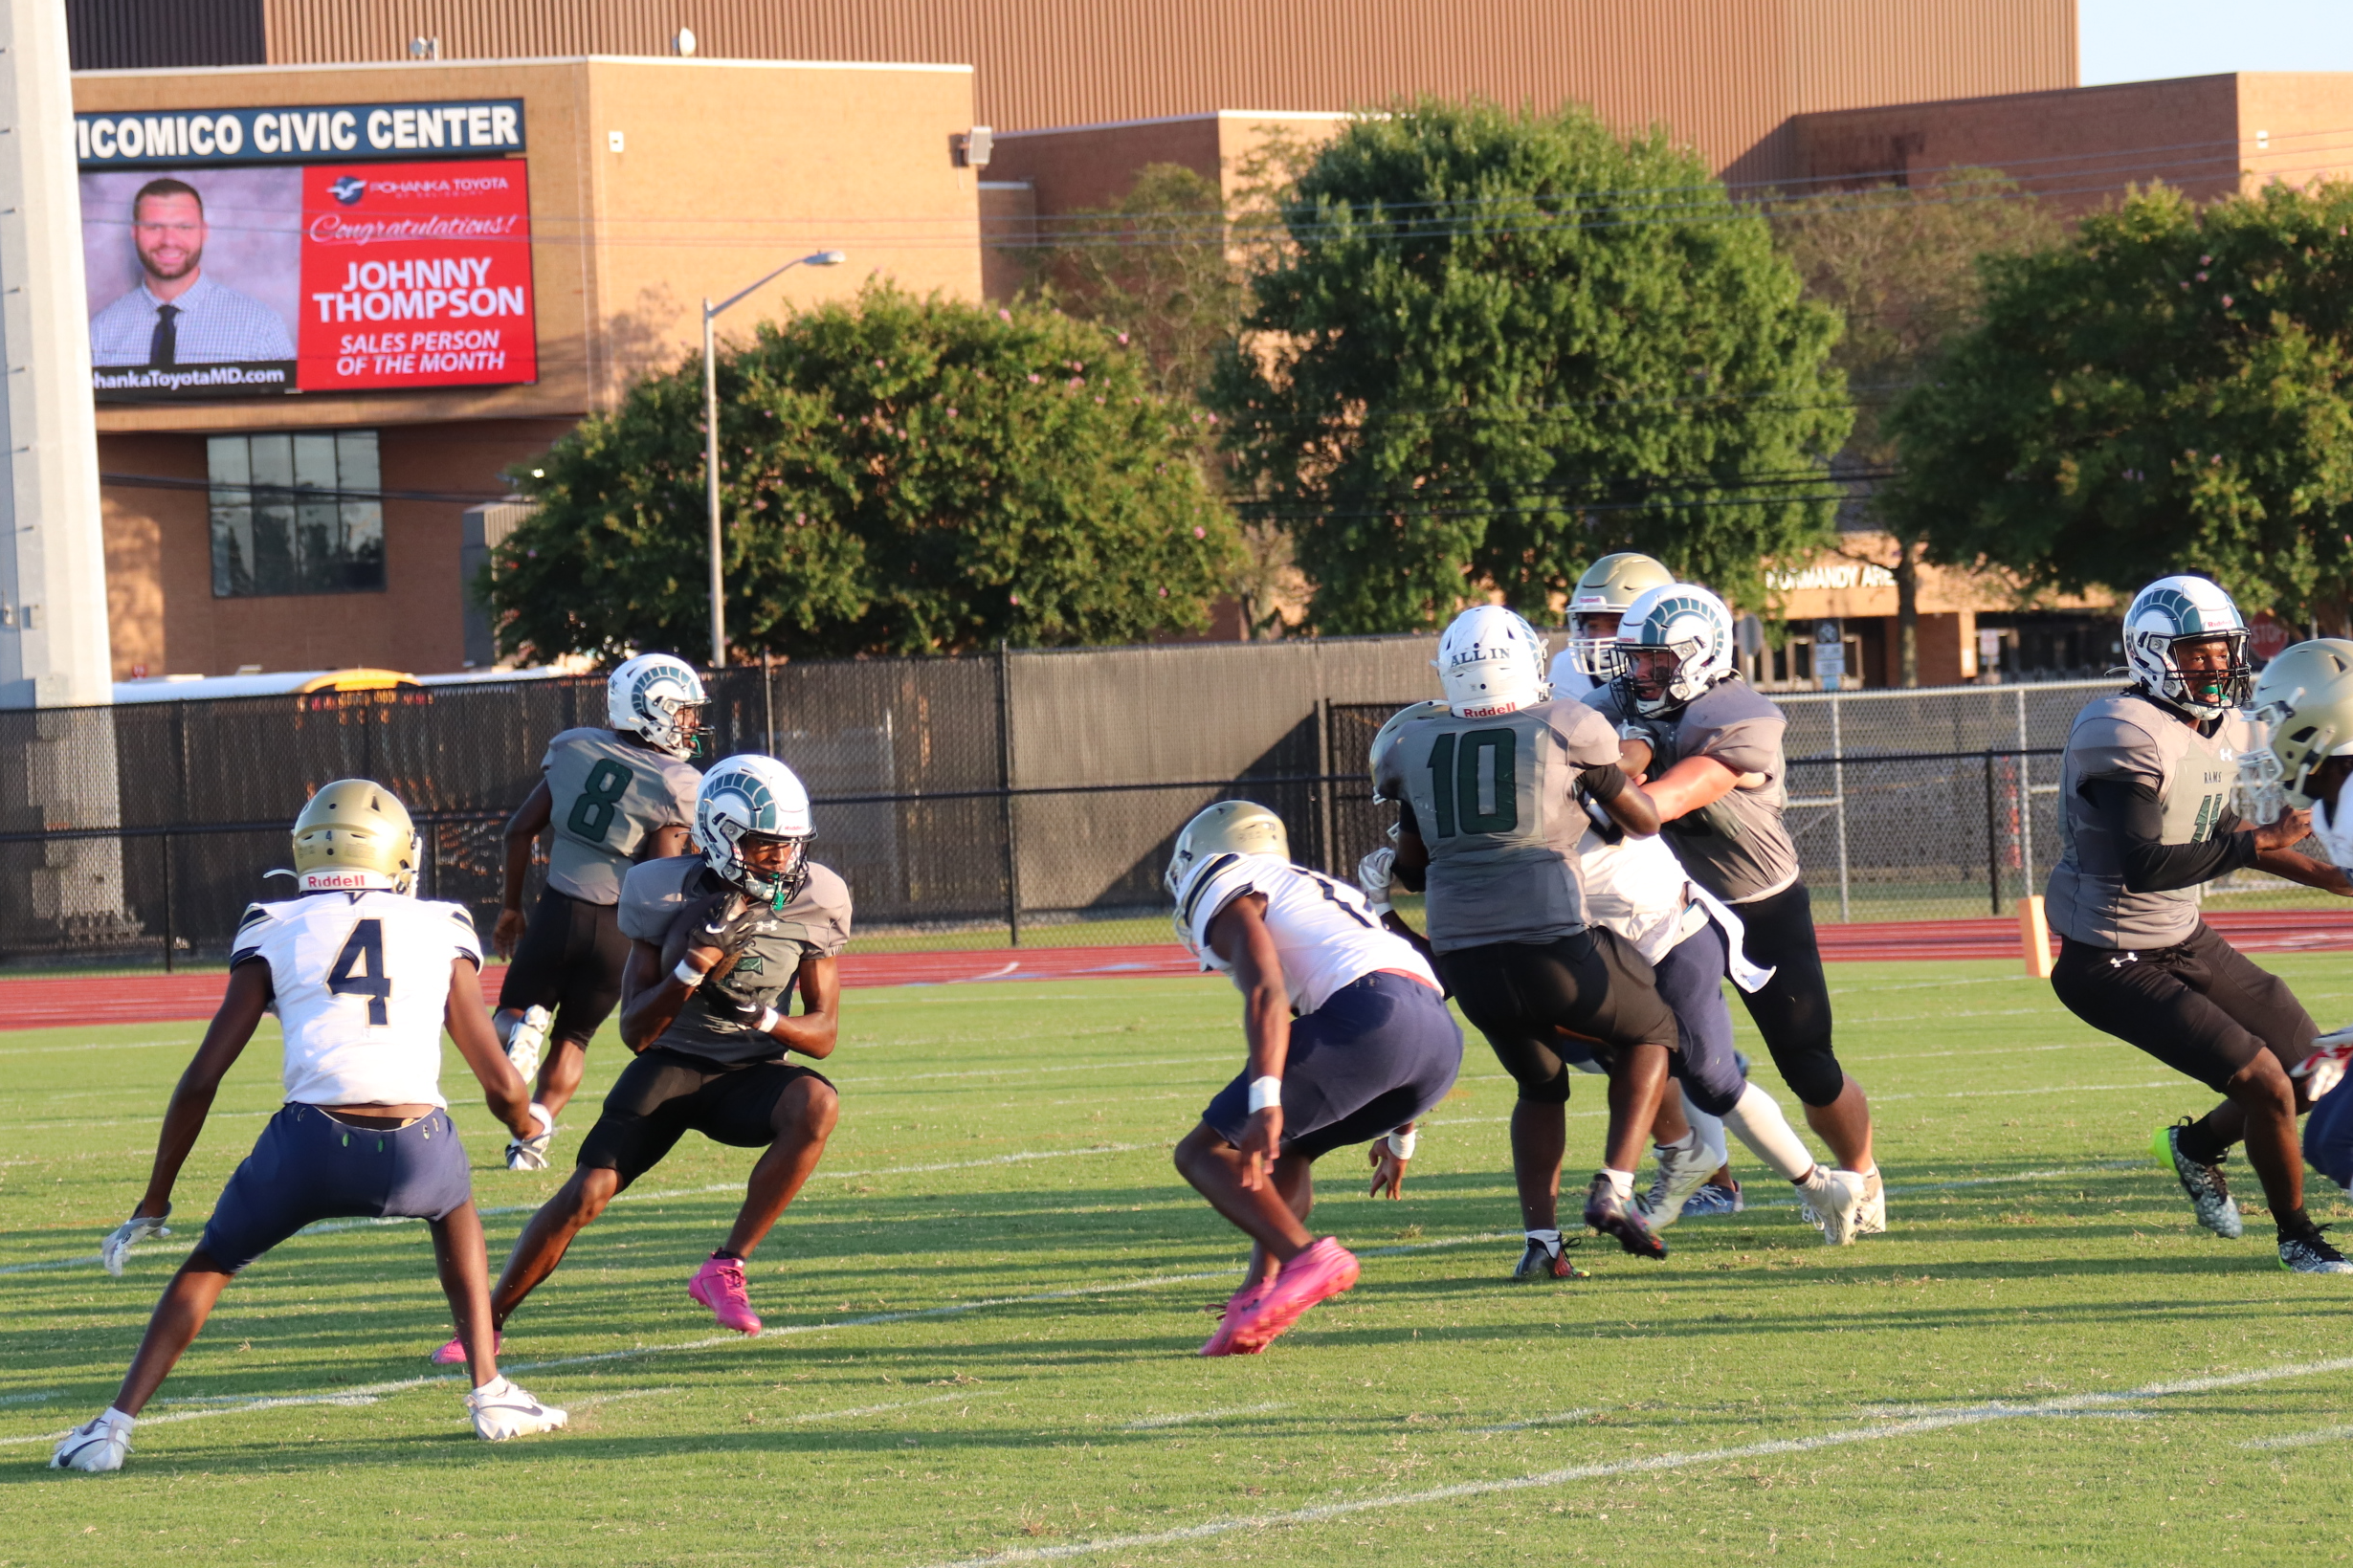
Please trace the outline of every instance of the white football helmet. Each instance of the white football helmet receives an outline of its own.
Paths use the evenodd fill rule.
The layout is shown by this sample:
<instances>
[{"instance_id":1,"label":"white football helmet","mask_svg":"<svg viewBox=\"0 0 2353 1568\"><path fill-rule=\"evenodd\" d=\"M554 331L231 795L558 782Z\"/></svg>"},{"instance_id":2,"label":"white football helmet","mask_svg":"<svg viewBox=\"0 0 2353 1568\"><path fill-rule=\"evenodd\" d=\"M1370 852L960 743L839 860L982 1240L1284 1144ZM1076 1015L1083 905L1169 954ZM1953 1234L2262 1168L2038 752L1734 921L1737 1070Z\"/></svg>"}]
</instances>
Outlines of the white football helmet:
<instances>
[{"instance_id":1,"label":"white football helmet","mask_svg":"<svg viewBox=\"0 0 2353 1568\"><path fill-rule=\"evenodd\" d=\"M643 653L627 660L613 671L608 682L609 726L616 731L634 735L657 751L681 759L702 755L705 739L699 719L708 698L697 673L681 659L666 653Z\"/></svg>"},{"instance_id":2,"label":"white football helmet","mask_svg":"<svg viewBox=\"0 0 2353 1568\"><path fill-rule=\"evenodd\" d=\"M698 793L694 838L708 865L724 882L781 912L808 882L808 845L814 836L809 795L800 780L785 763L764 754L733 755L715 763L702 779ZM782 842L788 850L782 869L765 870L752 866L743 851L760 841Z\"/></svg>"},{"instance_id":3,"label":"white football helmet","mask_svg":"<svg viewBox=\"0 0 2353 1568\"><path fill-rule=\"evenodd\" d=\"M1646 590L1625 610L1617 635L1619 658L1625 661L1615 678L1623 696L1639 714L1653 717L1680 710L1732 672L1734 653L1733 623L1727 607L1713 592L1697 585L1675 583ZM1677 655L1672 673L1659 690L1646 698L1633 660L1636 649L1666 649Z\"/></svg>"},{"instance_id":4,"label":"white football helmet","mask_svg":"<svg viewBox=\"0 0 2353 1568\"><path fill-rule=\"evenodd\" d=\"M2248 629L2234 602L2221 587L2204 577L2185 574L2164 577L2140 590L2124 615L2123 647L2127 665L2138 685L2163 701L2199 718L2210 718L2250 702L2254 674L2248 656ZM2225 671L2186 675L2176 656L2176 643L2205 641L2218 637L2226 640L2230 661Z\"/></svg>"},{"instance_id":5,"label":"white football helmet","mask_svg":"<svg viewBox=\"0 0 2353 1568\"><path fill-rule=\"evenodd\" d=\"M1438 670L1450 711L1458 718L1503 715L1549 699L1545 641L1522 616L1499 605L1479 605L1459 612L1442 634L1433 667Z\"/></svg>"},{"instance_id":6,"label":"white football helmet","mask_svg":"<svg viewBox=\"0 0 2353 1568\"><path fill-rule=\"evenodd\" d=\"M1571 593L1568 607L1570 639L1566 651L1572 667L1601 683L1612 678L1622 670L1622 658L1615 640L1615 625L1643 591L1674 583L1674 575L1657 560L1636 552L1619 552L1602 557L1583 574ZM1606 630L1587 623L1589 617L1608 617L1611 626Z\"/></svg>"},{"instance_id":7,"label":"white football helmet","mask_svg":"<svg viewBox=\"0 0 2353 1568\"><path fill-rule=\"evenodd\" d=\"M1372 799L1375 804L1385 804L1389 798L1381 792L1377 782L1383 758L1398 741L1404 725L1413 719L1445 715L1450 711L1446 702L1434 699L1412 704L1400 710L1384 722L1368 749L1367 769L1375 781Z\"/></svg>"}]
</instances>

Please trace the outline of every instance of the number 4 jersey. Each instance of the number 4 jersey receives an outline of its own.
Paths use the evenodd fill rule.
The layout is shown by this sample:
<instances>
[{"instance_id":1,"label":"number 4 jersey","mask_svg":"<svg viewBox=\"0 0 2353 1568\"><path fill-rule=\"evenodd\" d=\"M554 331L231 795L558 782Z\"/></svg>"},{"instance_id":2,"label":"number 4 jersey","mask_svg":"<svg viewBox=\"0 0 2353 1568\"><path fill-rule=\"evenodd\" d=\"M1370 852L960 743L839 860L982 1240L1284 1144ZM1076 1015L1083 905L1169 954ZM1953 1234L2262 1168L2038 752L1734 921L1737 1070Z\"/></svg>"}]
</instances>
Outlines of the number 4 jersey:
<instances>
[{"instance_id":1,"label":"number 4 jersey","mask_svg":"<svg viewBox=\"0 0 2353 1568\"><path fill-rule=\"evenodd\" d=\"M1616 763L1621 745L1609 721L1583 703L1563 699L1487 718L1465 718L1443 714L1409 721L1380 761L1375 792L1406 802L1408 822L1429 850L1426 916L1430 942L1440 954L1500 942L1543 943L1591 925L1584 906L1577 848L1589 822L1577 792L1582 772Z\"/></svg>"},{"instance_id":2,"label":"number 4 jersey","mask_svg":"<svg viewBox=\"0 0 2353 1568\"><path fill-rule=\"evenodd\" d=\"M249 905L232 945L231 966L257 959L268 963L284 1042L283 1084L286 1101L319 1105L402 1104L447 1105L439 1091L441 1035L453 960L463 958L479 967L482 954L471 918L462 906L380 891L316 893L282 902Z\"/></svg>"},{"instance_id":3,"label":"number 4 jersey","mask_svg":"<svg viewBox=\"0 0 2353 1568\"><path fill-rule=\"evenodd\" d=\"M585 902L610 906L619 900L622 883L646 838L666 826L694 824L700 775L692 765L626 740L608 729L583 727L561 732L550 740L543 766L551 796L552 842L547 882L558 890Z\"/></svg>"}]
</instances>

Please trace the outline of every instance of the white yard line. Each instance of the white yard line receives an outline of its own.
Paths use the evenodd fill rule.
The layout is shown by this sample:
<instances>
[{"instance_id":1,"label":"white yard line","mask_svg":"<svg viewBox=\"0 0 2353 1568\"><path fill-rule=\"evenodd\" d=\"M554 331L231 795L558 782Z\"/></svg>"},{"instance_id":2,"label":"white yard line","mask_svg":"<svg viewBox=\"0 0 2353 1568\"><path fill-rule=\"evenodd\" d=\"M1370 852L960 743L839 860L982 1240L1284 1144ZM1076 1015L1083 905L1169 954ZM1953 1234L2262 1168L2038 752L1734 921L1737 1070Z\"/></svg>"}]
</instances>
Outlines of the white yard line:
<instances>
[{"instance_id":1,"label":"white yard line","mask_svg":"<svg viewBox=\"0 0 2353 1568\"><path fill-rule=\"evenodd\" d=\"M1107 1552L1159 1547L1282 1525L1311 1524L1364 1513L1521 1491L1548 1489L1582 1481L1808 1452L1840 1446L1882 1442L2003 1420L2076 1415L2169 1397L2353 1370L2353 1358L2151 1384L2125 1393L2086 1393L2018 1403L1992 1403L1788 1439L1576 1466L1535 1474L1465 1483L1293 1510L1210 1520L1168 1531L1103 1537L1049 1547L1012 1547L982 1557L962 1559L943 1568L986 1568L993 1564L1060 1560Z\"/></svg>"},{"instance_id":2,"label":"white yard line","mask_svg":"<svg viewBox=\"0 0 2353 1568\"><path fill-rule=\"evenodd\" d=\"M1186 1283L1234 1280L1236 1269L1156 1276L1013 1297L988 1298L933 1308L889 1312L817 1323L768 1326L760 1337L767 1339L961 1314L996 1308L1075 1300ZM369 1402L385 1395L457 1380L459 1374L452 1372L321 1393L283 1397L256 1397L249 1401L142 1420L177 1421L286 1404ZM745 1336L729 1333L685 1341L537 1360L501 1362L503 1373L520 1373L616 1361L744 1343ZM1392 1256L1518 1238L1518 1233L1482 1233L1432 1241L1357 1249L1360 1257ZM63 1432L0 1438L0 1447L53 1441ZM918 1402L943 1402L954 1395Z\"/></svg>"},{"instance_id":3,"label":"white yard line","mask_svg":"<svg viewBox=\"0 0 2353 1568\"><path fill-rule=\"evenodd\" d=\"M1596 1413L1597 1407L1587 1407L1510 1423L1466 1428L1467 1432L1482 1434L1510 1432L1563 1424L1581 1420Z\"/></svg>"},{"instance_id":4,"label":"white yard line","mask_svg":"<svg viewBox=\"0 0 2353 1568\"><path fill-rule=\"evenodd\" d=\"M2307 1447L2353 1439L2353 1425L2338 1425L2300 1433L2249 1440L2237 1446L2249 1449L2282 1449Z\"/></svg>"},{"instance_id":5,"label":"white yard line","mask_svg":"<svg viewBox=\"0 0 2353 1568\"><path fill-rule=\"evenodd\" d=\"M819 1171L816 1175L844 1181L1032 1162L1054 1159L1130 1152L1155 1145L1105 1144L1072 1150L1023 1152L973 1160L943 1162L860 1171ZM621 1193L612 1202L652 1201L744 1191L744 1183L740 1182L691 1188ZM319 1222L299 1231L297 1236L317 1236L362 1228L399 1226L417 1222L405 1218L362 1218ZM100 1254L85 1255L0 1266L0 1276L100 1264ZM543 1204L480 1206L478 1215L497 1216L536 1212ZM193 1241L183 1245L140 1248L135 1257L181 1256L193 1248Z\"/></svg>"},{"instance_id":6,"label":"white yard line","mask_svg":"<svg viewBox=\"0 0 2353 1568\"><path fill-rule=\"evenodd\" d=\"M1144 1417L1126 1423L1121 1429L1133 1431L1153 1430L1219 1421L1236 1417L1265 1414L1291 1408L1287 1402L1276 1402L1250 1406L1218 1408L1195 1412Z\"/></svg>"},{"instance_id":7,"label":"white yard line","mask_svg":"<svg viewBox=\"0 0 2353 1568\"><path fill-rule=\"evenodd\" d=\"M185 1037L168 1040L153 1040L130 1042L99 1042L77 1045L67 1045L0 1049L0 1057L68 1052L101 1051L193 1045L200 1036L194 1032Z\"/></svg>"}]
</instances>

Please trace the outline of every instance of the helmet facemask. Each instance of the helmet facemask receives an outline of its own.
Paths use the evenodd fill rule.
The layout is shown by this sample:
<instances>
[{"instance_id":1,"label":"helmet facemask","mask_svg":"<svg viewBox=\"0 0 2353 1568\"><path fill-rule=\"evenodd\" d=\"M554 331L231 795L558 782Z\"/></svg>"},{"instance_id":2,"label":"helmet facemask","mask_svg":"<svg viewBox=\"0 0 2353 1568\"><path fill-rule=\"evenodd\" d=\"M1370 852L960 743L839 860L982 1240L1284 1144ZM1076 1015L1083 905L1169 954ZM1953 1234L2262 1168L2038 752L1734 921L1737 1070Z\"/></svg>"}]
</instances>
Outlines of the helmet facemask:
<instances>
[{"instance_id":1,"label":"helmet facemask","mask_svg":"<svg viewBox=\"0 0 2353 1568\"><path fill-rule=\"evenodd\" d=\"M709 731L701 724L706 702L675 697L666 693L653 693L641 699L647 717L636 732L650 746L681 760L698 760L710 755Z\"/></svg>"},{"instance_id":2,"label":"helmet facemask","mask_svg":"<svg viewBox=\"0 0 2353 1568\"><path fill-rule=\"evenodd\" d=\"M1602 685L1625 673L1626 663L1623 649L1616 639L1616 629L1623 618L1616 611L1574 615L1571 619L1570 636L1565 649L1570 666ZM1603 631L1593 623L1608 620L1609 629Z\"/></svg>"},{"instance_id":3,"label":"helmet facemask","mask_svg":"<svg viewBox=\"0 0 2353 1568\"><path fill-rule=\"evenodd\" d=\"M721 879L780 914L806 886L810 876L808 848L814 833L789 836L748 830L733 816L715 814L721 843L706 847L706 861Z\"/></svg>"},{"instance_id":4,"label":"helmet facemask","mask_svg":"<svg viewBox=\"0 0 2353 1568\"><path fill-rule=\"evenodd\" d=\"M2251 701L2255 674L2248 655L2248 633L2243 628L2167 635L2154 631L2127 631L2128 647L2136 648L2142 656L2134 662L2144 674L2153 670L2158 675L2153 694L2167 703L2202 718L2212 718ZM2225 654L2221 668L2186 668L2182 654L2201 645L2222 643Z\"/></svg>"}]
</instances>

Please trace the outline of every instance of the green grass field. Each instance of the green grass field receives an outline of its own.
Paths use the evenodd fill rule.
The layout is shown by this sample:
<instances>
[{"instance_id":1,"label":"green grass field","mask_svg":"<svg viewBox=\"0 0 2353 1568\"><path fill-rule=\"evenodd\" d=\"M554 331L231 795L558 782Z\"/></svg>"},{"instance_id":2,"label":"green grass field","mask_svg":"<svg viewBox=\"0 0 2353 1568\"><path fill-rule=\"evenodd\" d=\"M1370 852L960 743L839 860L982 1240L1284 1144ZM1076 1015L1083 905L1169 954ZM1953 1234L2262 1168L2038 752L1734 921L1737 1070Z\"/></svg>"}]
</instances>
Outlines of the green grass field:
<instances>
[{"instance_id":1,"label":"green grass field","mask_svg":"<svg viewBox=\"0 0 2353 1568\"><path fill-rule=\"evenodd\" d=\"M159 1289L278 1096L274 1033L234 1071L177 1196L184 1226L113 1280L87 1258L142 1189L160 1113L197 1025L0 1033L0 1563L942 1564L996 1557L1114 1564L1576 1561L2324 1562L2350 1556L2342 1473L2353 1403L2352 1288L2278 1271L2260 1214L2236 1245L2206 1235L2146 1153L2154 1125L2205 1105L2206 1092L2077 1024L2010 964L1837 966L1842 1054L1876 1101L1893 1233L1834 1253L1800 1224L1782 1185L1736 1149L1754 1209L1673 1229L1664 1265L1585 1246L1592 1279L1521 1288L1503 1127L1511 1088L1475 1038L1459 1093L1433 1119L1401 1204L1362 1197L1360 1154L1327 1159L1320 1223L1364 1255L1363 1282L1257 1358L1195 1358L1244 1249L1170 1171L1166 1150L1241 1059L1234 993L1213 981L993 984L848 994L840 1129L817 1178L753 1263L751 1289L770 1332L750 1342L718 1334L683 1284L723 1231L750 1156L693 1138L588 1233L509 1329L508 1370L573 1416L570 1431L491 1447L470 1436L457 1383L423 1360L448 1331L422 1226L362 1226L298 1238L247 1271L139 1429L129 1469L99 1478L45 1470L51 1436L105 1405ZM469 1095L459 1105L497 1259L557 1177L505 1173L490 1118ZM2329 1025L2353 1010L2353 961L2327 956L2273 960ZM1572 1178L1590 1167L1602 1128L1597 1079L1572 1104ZM575 1145L621 1053L608 1037L559 1150ZM2315 1217L2353 1213L2315 1176Z\"/></svg>"}]
</instances>

